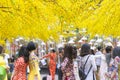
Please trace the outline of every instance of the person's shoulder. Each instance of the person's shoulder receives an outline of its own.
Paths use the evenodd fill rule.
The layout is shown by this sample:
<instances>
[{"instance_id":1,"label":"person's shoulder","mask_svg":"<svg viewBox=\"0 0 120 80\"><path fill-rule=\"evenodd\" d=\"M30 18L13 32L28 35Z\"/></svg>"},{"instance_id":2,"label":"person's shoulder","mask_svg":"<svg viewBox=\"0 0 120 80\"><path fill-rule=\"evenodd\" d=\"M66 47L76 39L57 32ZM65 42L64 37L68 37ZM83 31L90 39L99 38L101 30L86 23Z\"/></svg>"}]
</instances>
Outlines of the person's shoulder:
<instances>
[{"instance_id":1,"label":"person's shoulder","mask_svg":"<svg viewBox=\"0 0 120 80\"><path fill-rule=\"evenodd\" d=\"M103 53L100 51L98 51L94 54L97 55L101 55Z\"/></svg>"},{"instance_id":2,"label":"person's shoulder","mask_svg":"<svg viewBox=\"0 0 120 80\"><path fill-rule=\"evenodd\" d=\"M99 54L102 54L101 50L100 52L99 50Z\"/></svg>"},{"instance_id":3,"label":"person's shoulder","mask_svg":"<svg viewBox=\"0 0 120 80\"><path fill-rule=\"evenodd\" d=\"M95 59L95 55L89 55L90 60L91 60Z\"/></svg>"},{"instance_id":4,"label":"person's shoulder","mask_svg":"<svg viewBox=\"0 0 120 80\"><path fill-rule=\"evenodd\" d=\"M34 61L38 61L40 59L34 54L32 55L30 60Z\"/></svg>"},{"instance_id":5,"label":"person's shoulder","mask_svg":"<svg viewBox=\"0 0 120 80\"><path fill-rule=\"evenodd\" d=\"M90 57L93 55L89 54L84 56L85 58Z\"/></svg>"}]
</instances>

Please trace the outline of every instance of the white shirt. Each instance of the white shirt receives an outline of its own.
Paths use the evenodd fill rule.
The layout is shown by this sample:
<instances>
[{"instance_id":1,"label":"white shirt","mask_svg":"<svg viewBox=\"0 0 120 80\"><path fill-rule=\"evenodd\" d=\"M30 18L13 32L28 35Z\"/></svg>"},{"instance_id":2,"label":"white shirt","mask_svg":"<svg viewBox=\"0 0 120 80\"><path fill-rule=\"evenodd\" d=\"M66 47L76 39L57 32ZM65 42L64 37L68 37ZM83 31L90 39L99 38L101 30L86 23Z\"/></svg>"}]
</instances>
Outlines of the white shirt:
<instances>
[{"instance_id":1,"label":"white shirt","mask_svg":"<svg viewBox=\"0 0 120 80\"><path fill-rule=\"evenodd\" d=\"M96 61L96 65L99 66L101 65L101 57L99 57L95 59ZM95 55L98 55L96 56L101 55L102 55L102 52L100 51L96 52Z\"/></svg>"},{"instance_id":2,"label":"white shirt","mask_svg":"<svg viewBox=\"0 0 120 80\"><path fill-rule=\"evenodd\" d=\"M95 71L97 71L97 67L95 61L95 59L93 55L87 55L83 57L82 58L82 65L84 65L88 57L89 56L90 56L85 66L85 74L87 74L91 66L92 64L92 67L88 75L86 76L88 77L84 80L93 80L93 76L94 74L94 79L96 80L95 74L92 73Z\"/></svg>"}]
</instances>

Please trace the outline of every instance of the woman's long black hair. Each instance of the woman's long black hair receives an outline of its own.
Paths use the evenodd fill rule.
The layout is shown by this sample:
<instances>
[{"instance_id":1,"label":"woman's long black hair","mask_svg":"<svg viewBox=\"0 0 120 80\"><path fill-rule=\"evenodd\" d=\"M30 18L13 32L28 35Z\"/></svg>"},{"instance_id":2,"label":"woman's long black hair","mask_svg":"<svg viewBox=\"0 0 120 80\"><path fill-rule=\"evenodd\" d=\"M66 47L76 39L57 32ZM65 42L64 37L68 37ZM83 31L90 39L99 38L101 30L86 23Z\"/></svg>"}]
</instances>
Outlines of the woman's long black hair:
<instances>
[{"instance_id":1,"label":"woman's long black hair","mask_svg":"<svg viewBox=\"0 0 120 80\"><path fill-rule=\"evenodd\" d=\"M82 45L81 50L80 56L83 57L89 54L90 54L90 45L86 43Z\"/></svg>"},{"instance_id":2,"label":"woman's long black hair","mask_svg":"<svg viewBox=\"0 0 120 80\"><path fill-rule=\"evenodd\" d=\"M22 46L19 51L18 55L18 59L20 57L24 57L25 64L26 63L28 63L29 59L29 53L26 47L27 46Z\"/></svg>"},{"instance_id":3,"label":"woman's long black hair","mask_svg":"<svg viewBox=\"0 0 120 80\"><path fill-rule=\"evenodd\" d=\"M36 49L36 46L34 42L30 41L27 46L27 49L29 52Z\"/></svg>"},{"instance_id":4,"label":"woman's long black hair","mask_svg":"<svg viewBox=\"0 0 120 80\"><path fill-rule=\"evenodd\" d=\"M63 60L67 57L69 59L70 63L72 63L74 58L75 58L75 56L77 53L77 49L74 47L70 45L66 45L64 49L64 55Z\"/></svg>"}]
</instances>

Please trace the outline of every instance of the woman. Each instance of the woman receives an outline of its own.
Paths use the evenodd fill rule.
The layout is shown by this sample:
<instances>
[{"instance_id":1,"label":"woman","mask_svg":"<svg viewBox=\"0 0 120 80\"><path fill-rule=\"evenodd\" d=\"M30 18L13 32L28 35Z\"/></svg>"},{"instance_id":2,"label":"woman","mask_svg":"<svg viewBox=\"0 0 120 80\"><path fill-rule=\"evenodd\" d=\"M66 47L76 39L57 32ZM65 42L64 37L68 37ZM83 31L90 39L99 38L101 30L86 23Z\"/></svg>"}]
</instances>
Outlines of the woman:
<instances>
[{"instance_id":1,"label":"woman","mask_svg":"<svg viewBox=\"0 0 120 80\"><path fill-rule=\"evenodd\" d=\"M90 45L86 43L82 45L81 50L80 57L81 55L81 67L84 67L84 73L87 75L85 80L96 80L95 71L97 71L97 68L94 57L92 56L94 55L90 55Z\"/></svg>"},{"instance_id":2,"label":"woman","mask_svg":"<svg viewBox=\"0 0 120 80\"><path fill-rule=\"evenodd\" d=\"M120 63L120 47L117 47L113 49L113 54L112 52L113 58L110 63L109 71L107 75L107 77L111 80L119 80L118 70L118 66Z\"/></svg>"},{"instance_id":3,"label":"woman","mask_svg":"<svg viewBox=\"0 0 120 80\"><path fill-rule=\"evenodd\" d=\"M28 76L28 80L41 80L40 74L39 71L39 67L38 58L35 54L36 47L34 43L32 41L30 42L29 42L27 46L27 50L28 50L30 55L29 58L29 67L30 71Z\"/></svg>"},{"instance_id":4,"label":"woman","mask_svg":"<svg viewBox=\"0 0 120 80\"><path fill-rule=\"evenodd\" d=\"M18 52L18 57L14 64L14 70L12 75L11 80L27 80L26 72L27 64L28 66L29 57L29 53L27 51L25 46L22 46L20 49L19 54Z\"/></svg>"},{"instance_id":5,"label":"woman","mask_svg":"<svg viewBox=\"0 0 120 80\"><path fill-rule=\"evenodd\" d=\"M3 56L3 52L2 54L3 50L3 48L4 47L0 46L0 80L7 80L7 72L8 66L7 66Z\"/></svg>"},{"instance_id":6,"label":"woman","mask_svg":"<svg viewBox=\"0 0 120 80\"><path fill-rule=\"evenodd\" d=\"M61 69L63 74L63 76L62 80L75 80L75 78L73 68L73 47L69 45L66 45L64 49L64 54L63 61L61 65Z\"/></svg>"},{"instance_id":7,"label":"woman","mask_svg":"<svg viewBox=\"0 0 120 80\"><path fill-rule=\"evenodd\" d=\"M53 78L55 78L56 66L57 57L56 52L53 48L50 53L42 57L45 58L50 58L49 67L50 75L52 76L52 80L56 80Z\"/></svg>"},{"instance_id":8,"label":"woman","mask_svg":"<svg viewBox=\"0 0 120 80\"><path fill-rule=\"evenodd\" d=\"M107 61L106 60L106 56L105 56L107 51L104 50L103 54L101 54L100 58L101 56L101 63L99 73L100 80L107 80L107 77L104 75L107 73L108 69Z\"/></svg>"}]
</instances>

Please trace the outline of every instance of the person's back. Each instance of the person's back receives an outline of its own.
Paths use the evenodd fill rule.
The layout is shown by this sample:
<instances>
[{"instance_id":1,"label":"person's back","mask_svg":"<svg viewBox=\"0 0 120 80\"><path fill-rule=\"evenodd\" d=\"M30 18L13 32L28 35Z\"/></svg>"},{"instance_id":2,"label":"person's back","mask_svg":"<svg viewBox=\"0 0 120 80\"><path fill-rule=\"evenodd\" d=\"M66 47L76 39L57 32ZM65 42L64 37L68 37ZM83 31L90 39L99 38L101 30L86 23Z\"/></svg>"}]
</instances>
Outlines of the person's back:
<instances>
[{"instance_id":1,"label":"person's back","mask_svg":"<svg viewBox=\"0 0 120 80\"><path fill-rule=\"evenodd\" d=\"M106 61L108 66L108 68L111 60L111 55L112 47L111 46L107 46L105 50L106 50L106 55L105 53L106 59Z\"/></svg>"},{"instance_id":2,"label":"person's back","mask_svg":"<svg viewBox=\"0 0 120 80\"><path fill-rule=\"evenodd\" d=\"M101 62L101 57L97 58L96 59L96 65L99 66L100 66ZM94 54L96 55L102 55L102 53L103 52L99 51Z\"/></svg>"},{"instance_id":3,"label":"person's back","mask_svg":"<svg viewBox=\"0 0 120 80\"><path fill-rule=\"evenodd\" d=\"M27 58L29 57L28 54L30 54L26 52L26 47L24 46L23 45L20 49L18 58L16 60L14 64L14 70L11 77L11 80L26 80L27 78L26 74L26 70L28 63L29 59Z\"/></svg>"},{"instance_id":4,"label":"person's back","mask_svg":"<svg viewBox=\"0 0 120 80\"><path fill-rule=\"evenodd\" d=\"M84 65L86 61L85 69L84 69L84 71L86 75L88 73L87 78L85 80L95 80L95 75L94 75L94 71L96 71L97 70L96 63L95 63L95 60L94 58L93 55L86 55L86 56L82 57L82 62L81 65ZM86 62L87 59L88 58L88 61ZM90 68L92 66L91 70ZM88 57L89 57L89 58ZM89 72L89 73L88 73ZM94 77L93 77L94 76Z\"/></svg>"},{"instance_id":5,"label":"person's back","mask_svg":"<svg viewBox=\"0 0 120 80\"><path fill-rule=\"evenodd\" d=\"M26 78L26 73L27 63L24 62L24 58L23 57L19 57L15 62L14 66L15 68L14 69L14 73L17 73L15 74L14 75L12 79L13 80L21 80L19 79L25 80Z\"/></svg>"},{"instance_id":6,"label":"person's back","mask_svg":"<svg viewBox=\"0 0 120 80\"><path fill-rule=\"evenodd\" d=\"M63 61L61 65L61 69L63 73L63 80L67 79L68 80L75 80L75 78L73 70L73 63L71 63L69 59L66 57Z\"/></svg>"},{"instance_id":7,"label":"person's back","mask_svg":"<svg viewBox=\"0 0 120 80\"><path fill-rule=\"evenodd\" d=\"M111 59L111 53L106 53L105 57L106 55L106 61L108 66L109 66Z\"/></svg>"},{"instance_id":8,"label":"person's back","mask_svg":"<svg viewBox=\"0 0 120 80\"><path fill-rule=\"evenodd\" d=\"M97 67L99 70L101 63L101 57L99 57L95 59ZM99 54L101 56L102 55L101 48L99 45L98 50L98 51L94 54L98 56Z\"/></svg>"},{"instance_id":9,"label":"person's back","mask_svg":"<svg viewBox=\"0 0 120 80\"><path fill-rule=\"evenodd\" d=\"M61 68L63 75L62 80L75 80L75 78L73 68L73 63L74 51L75 51L73 46L69 45L66 45L64 48L64 56L63 54L64 58L63 56L63 62L61 64Z\"/></svg>"},{"instance_id":10,"label":"person's back","mask_svg":"<svg viewBox=\"0 0 120 80\"><path fill-rule=\"evenodd\" d=\"M83 44L81 48L81 55L80 53L81 59L81 64L80 68L81 66L83 70L86 75L86 76L85 80L96 80L96 78L95 73L94 73L97 69L94 56L92 55L90 55L90 45L86 43L87 44ZM80 76L82 80L82 78L84 77Z\"/></svg>"},{"instance_id":11,"label":"person's back","mask_svg":"<svg viewBox=\"0 0 120 80\"><path fill-rule=\"evenodd\" d=\"M56 53L50 53L50 64L56 64L56 57L57 57Z\"/></svg>"}]
</instances>

